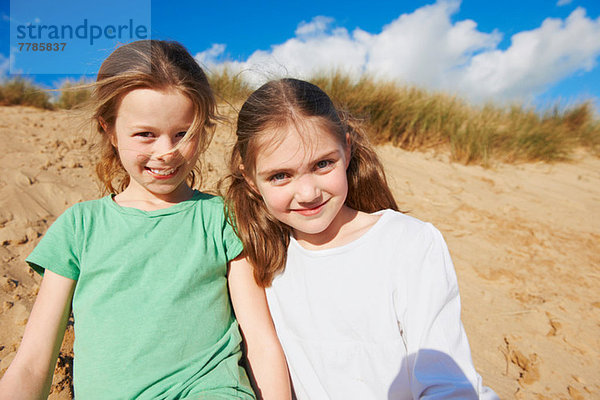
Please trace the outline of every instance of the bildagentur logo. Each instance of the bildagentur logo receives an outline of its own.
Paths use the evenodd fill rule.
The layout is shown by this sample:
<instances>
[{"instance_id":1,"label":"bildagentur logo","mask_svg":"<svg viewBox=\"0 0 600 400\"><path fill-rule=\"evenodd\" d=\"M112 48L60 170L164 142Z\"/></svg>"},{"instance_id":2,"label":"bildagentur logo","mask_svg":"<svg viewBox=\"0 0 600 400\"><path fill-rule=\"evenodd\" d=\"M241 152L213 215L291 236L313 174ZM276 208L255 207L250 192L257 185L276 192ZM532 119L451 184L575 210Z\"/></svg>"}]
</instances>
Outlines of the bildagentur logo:
<instances>
[{"instance_id":1,"label":"bildagentur logo","mask_svg":"<svg viewBox=\"0 0 600 400\"><path fill-rule=\"evenodd\" d=\"M10 17L10 37L11 43L10 74L47 74L96 75L102 61L118 46L129 42L151 38L151 0L105 0L98 2L75 0L11 0Z\"/></svg>"},{"instance_id":2,"label":"bildagentur logo","mask_svg":"<svg viewBox=\"0 0 600 400\"><path fill-rule=\"evenodd\" d=\"M88 41L91 46L101 38L123 40L128 41L145 39L149 38L148 28L144 25L135 23L133 19L129 19L126 24L110 24L102 25L90 24L86 17L82 23L76 26L69 24L65 25L39 24L32 23L25 25L16 25L16 38L20 40L31 41L46 41L84 40Z\"/></svg>"}]
</instances>

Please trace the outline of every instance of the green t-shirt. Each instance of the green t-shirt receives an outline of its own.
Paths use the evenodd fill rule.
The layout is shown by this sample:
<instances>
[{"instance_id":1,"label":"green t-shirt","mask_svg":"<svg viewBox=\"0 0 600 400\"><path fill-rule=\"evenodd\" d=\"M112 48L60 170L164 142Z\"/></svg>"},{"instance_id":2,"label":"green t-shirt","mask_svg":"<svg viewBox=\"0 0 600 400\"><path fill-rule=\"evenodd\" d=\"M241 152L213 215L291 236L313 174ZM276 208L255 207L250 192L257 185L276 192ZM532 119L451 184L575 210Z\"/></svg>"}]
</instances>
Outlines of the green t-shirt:
<instances>
[{"instance_id":1,"label":"green t-shirt","mask_svg":"<svg viewBox=\"0 0 600 400\"><path fill-rule=\"evenodd\" d=\"M27 259L30 266L40 273L45 269L77 281L73 299L75 337L74 348L74 379L75 397L82 399L223 399L230 398L255 399L245 371L239 364L241 336L231 308L226 281L227 263L241 252L243 246L225 220L222 198L196 192L193 198L165 209L148 212L116 205L111 196L74 205L59 217Z\"/></svg>"}]
</instances>

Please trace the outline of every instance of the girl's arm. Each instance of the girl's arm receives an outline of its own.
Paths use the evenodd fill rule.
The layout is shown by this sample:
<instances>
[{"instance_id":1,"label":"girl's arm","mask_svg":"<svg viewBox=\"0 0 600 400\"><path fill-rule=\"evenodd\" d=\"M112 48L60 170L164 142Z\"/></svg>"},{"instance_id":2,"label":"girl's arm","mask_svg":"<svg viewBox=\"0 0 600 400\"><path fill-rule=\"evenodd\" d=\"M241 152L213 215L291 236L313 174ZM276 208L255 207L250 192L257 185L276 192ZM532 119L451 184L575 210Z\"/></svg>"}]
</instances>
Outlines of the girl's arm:
<instances>
[{"instance_id":1,"label":"girl's arm","mask_svg":"<svg viewBox=\"0 0 600 400\"><path fill-rule=\"evenodd\" d=\"M70 313L71 301L76 281L61 276L50 271L46 270L35 302L25 329L21 344L13 361L0 381L0 400L35 399L46 399L49 392L56 362Z\"/></svg>"},{"instance_id":2,"label":"girl's arm","mask_svg":"<svg viewBox=\"0 0 600 400\"><path fill-rule=\"evenodd\" d=\"M286 360L275 330L268 307L264 290L256 284L253 274L253 266L242 256L230 262L228 281L232 303L235 313L247 346L247 356L249 361L251 372L255 379L258 387L257 395L265 399L291 399L291 392Z\"/></svg>"},{"instance_id":3,"label":"girl's arm","mask_svg":"<svg viewBox=\"0 0 600 400\"><path fill-rule=\"evenodd\" d=\"M429 224L415 239L419 243L414 246L417 252L414 262L406 277L408 298L408 314L398 322L405 321L411 386L414 398L434 400L451 398L497 400L497 395L490 389L482 385L482 380L473 365L468 340L461 321L460 313L461 307L457 279L447 246L440 232Z\"/></svg>"}]
</instances>

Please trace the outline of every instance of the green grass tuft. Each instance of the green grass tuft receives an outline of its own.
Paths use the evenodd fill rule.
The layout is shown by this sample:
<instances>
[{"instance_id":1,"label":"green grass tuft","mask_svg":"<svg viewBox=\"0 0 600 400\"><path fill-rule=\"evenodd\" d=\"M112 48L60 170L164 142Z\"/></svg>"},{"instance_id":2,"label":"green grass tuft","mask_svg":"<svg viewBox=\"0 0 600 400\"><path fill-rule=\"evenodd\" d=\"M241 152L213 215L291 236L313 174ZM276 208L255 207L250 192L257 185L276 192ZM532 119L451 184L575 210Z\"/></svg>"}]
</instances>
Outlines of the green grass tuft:
<instances>
[{"instance_id":1,"label":"green grass tuft","mask_svg":"<svg viewBox=\"0 0 600 400\"><path fill-rule=\"evenodd\" d=\"M20 105L36 107L44 109L54 109L53 105L50 100L51 96L41 88L34 85L31 81L21 77L16 77L0 83L0 104L5 106Z\"/></svg>"},{"instance_id":2,"label":"green grass tuft","mask_svg":"<svg viewBox=\"0 0 600 400\"><path fill-rule=\"evenodd\" d=\"M59 108L66 109L72 109L85 103L89 100L93 89L89 85L91 83L83 78L79 79L81 80L76 81L69 79L65 80L59 89L60 95L56 104Z\"/></svg>"},{"instance_id":3,"label":"green grass tuft","mask_svg":"<svg viewBox=\"0 0 600 400\"><path fill-rule=\"evenodd\" d=\"M414 87L402 86L392 82L380 81L368 76L357 80L341 73L319 74L310 80L327 92L336 103L357 117L365 120L365 126L374 143L390 143L408 150L436 148L449 150L453 160L467 164L489 165L494 162L511 162L538 161L551 162L569 159L576 148L583 148L600 157L600 123L591 102L585 102L563 109L555 107L543 113L520 105L501 106L493 103L480 106L471 105L463 99L443 93L434 93ZM48 109L53 109L49 94L26 79L18 77L0 84L0 105L26 105ZM237 105L248 97L253 90L239 75L224 69L209 75L209 80L219 102ZM91 89L84 80L76 81L67 81L58 89L61 93L56 104L60 108L71 109L89 99Z\"/></svg>"},{"instance_id":4,"label":"green grass tuft","mask_svg":"<svg viewBox=\"0 0 600 400\"><path fill-rule=\"evenodd\" d=\"M230 70L225 68L217 72L208 73L209 82L218 101L233 104L243 101L249 96L252 91L251 87L245 82L239 74L233 74Z\"/></svg>"},{"instance_id":5,"label":"green grass tuft","mask_svg":"<svg viewBox=\"0 0 600 400\"><path fill-rule=\"evenodd\" d=\"M592 103L586 102L561 110L556 107L550 112L543 114L519 105L502 107L494 104L475 106L468 104L465 100L442 93L431 93L421 89L403 86L390 82L378 81L367 76L355 81L340 73L315 76L311 81L328 93L334 101L356 116L365 119L367 128L374 143L390 143L409 150L433 148L448 148L454 160L467 164L473 163L488 165L494 161L511 162L534 161L554 162L569 159L576 147L584 148L600 156L600 122L594 114Z\"/></svg>"}]
</instances>

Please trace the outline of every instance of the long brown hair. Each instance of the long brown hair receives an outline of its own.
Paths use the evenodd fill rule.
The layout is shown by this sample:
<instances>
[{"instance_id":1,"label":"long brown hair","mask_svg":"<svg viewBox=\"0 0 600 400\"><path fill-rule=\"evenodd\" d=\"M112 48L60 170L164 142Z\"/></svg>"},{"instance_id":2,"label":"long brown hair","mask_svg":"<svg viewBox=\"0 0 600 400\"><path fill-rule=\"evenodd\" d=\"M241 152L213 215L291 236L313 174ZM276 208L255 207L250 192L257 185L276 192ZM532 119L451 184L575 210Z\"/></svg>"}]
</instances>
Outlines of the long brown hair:
<instances>
[{"instance_id":1,"label":"long brown hair","mask_svg":"<svg viewBox=\"0 0 600 400\"><path fill-rule=\"evenodd\" d=\"M257 154L260 150L259 140L262 133L275 131L291 124L299 125L307 118L315 118L345 146L347 132L350 136L351 156L347 170L348 190L346 205L353 209L369 213L388 208L398 210L396 202L387 183L383 167L371 145L361 124L347 113L336 108L330 98L316 85L300 80L288 78L269 82L252 93L243 105L238 115L236 135L237 140L233 148L229 165L230 171L226 200L228 215L243 243L246 255L254 267L254 274L257 284L269 287L275 274L285 267L290 228L273 217L268 211L262 198L247 182L246 178L252 179Z\"/></svg>"},{"instance_id":2,"label":"long brown hair","mask_svg":"<svg viewBox=\"0 0 600 400\"><path fill-rule=\"evenodd\" d=\"M194 120L184 140L197 136L199 140L197 150L199 154L203 153L210 143L214 130L216 115L216 102L205 73L184 46L176 42L153 40L142 40L123 45L112 52L101 65L96 82L90 85L93 89L90 101L87 107L91 112L93 130L99 134L99 146L100 159L96 166L96 172L106 191L113 193L123 191L129 183L130 178L122 166L118 153L110 140L110 135L114 127L121 99L132 90L142 88L161 90L175 89L188 97L193 103L195 114ZM188 182L192 187L196 181L201 179L199 163L188 175Z\"/></svg>"}]
</instances>

